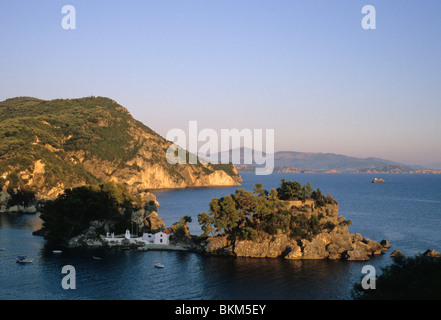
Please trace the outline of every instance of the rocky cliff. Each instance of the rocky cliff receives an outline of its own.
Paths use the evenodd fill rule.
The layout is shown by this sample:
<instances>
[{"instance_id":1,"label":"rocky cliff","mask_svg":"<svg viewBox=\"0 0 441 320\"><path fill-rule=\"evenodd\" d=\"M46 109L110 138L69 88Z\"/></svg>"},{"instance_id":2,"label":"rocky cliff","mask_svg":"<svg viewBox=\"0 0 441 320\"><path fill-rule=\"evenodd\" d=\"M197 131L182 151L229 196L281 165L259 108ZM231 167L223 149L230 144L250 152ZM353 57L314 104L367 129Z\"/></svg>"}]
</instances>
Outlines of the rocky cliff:
<instances>
[{"instance_id":1,"label":"rocky cliff","mask_svg":"<svg viewBox=\"0 0 441 320\"><path fill-rule=\"evenodd\" d=\"M320 223L324 225L333 225L333 227L319 233L308 239L304 238L294 237L279 232L278 234L266 237L257 241L247 240L231 240L227 236L207 238L200 249L206 254L213 255L231 255L239 257L270 258L282 257L285 259L338 259L360 261L364 261L369 260L370 256L381 254L390 247L388 242L384 240L380 243L364 237L359 234L350 234L348 228L349 223L345 218L338 215L338 204L327 204L326 206L313 209L308 207L305 211L305 215L324 215Z\"/></svg>"},{"instance_id":2,"label":"rocky cliff","mask_svg":"<svg viewBox=\"0 0 441 320\"><path fill-rule=\"evenodd\" d=\"M171 143L152 130L133 118L126 109L111 99L98 97L46 101L34 98L22 97L0 101L0 186L5 185L11 188L26 188L34 190L39 197L53 199L65 189L88 184L95 184L108 181L125 184L139 192L148 189L239 185L241 179L234 165L188 164L170 165L166 159L166 152Z\"/></svg>"}]
</instances>

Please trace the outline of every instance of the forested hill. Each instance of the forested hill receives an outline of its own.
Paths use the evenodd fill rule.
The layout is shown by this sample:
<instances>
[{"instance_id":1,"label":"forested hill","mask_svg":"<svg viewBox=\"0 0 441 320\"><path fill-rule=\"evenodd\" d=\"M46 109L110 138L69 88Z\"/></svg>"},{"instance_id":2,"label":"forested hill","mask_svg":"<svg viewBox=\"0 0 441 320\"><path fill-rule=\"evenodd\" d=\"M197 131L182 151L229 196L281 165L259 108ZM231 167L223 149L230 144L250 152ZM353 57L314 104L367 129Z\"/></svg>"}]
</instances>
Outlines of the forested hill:
<instances>
[{"instance_id":1,"label":"forested hill","mask_svg":"<svg viewBox=\"0 0 441 320\"><path fill-rule=\"evenodd\" d=\"M171 144L158 134L131 116L128 110L109 98L99 97L92 97L76 99L60 99L47 101L29 97L17 97L0 102L0 186L19 188L30 188L45 197L54 197L66 188L109 181L126 184L138 190L165 188L178 188L202 186L217 186L238 185L240 177L233 165L210 165L169 164L166 159L166 151Z\"/></svg>"}]
</instances>

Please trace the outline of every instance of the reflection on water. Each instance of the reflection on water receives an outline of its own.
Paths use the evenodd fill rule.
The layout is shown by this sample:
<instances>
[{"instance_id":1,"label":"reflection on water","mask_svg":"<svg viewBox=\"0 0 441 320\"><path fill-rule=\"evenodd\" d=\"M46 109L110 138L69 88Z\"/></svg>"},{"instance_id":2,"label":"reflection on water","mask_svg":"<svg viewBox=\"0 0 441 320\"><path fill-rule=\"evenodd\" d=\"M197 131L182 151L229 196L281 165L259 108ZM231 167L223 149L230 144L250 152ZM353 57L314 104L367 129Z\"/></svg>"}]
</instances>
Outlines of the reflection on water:
<instances>
[{"instance_id":1,"label":"reflection on water","mask_svg":"<svg viewBox=\"0 0 441 320\"><path fill-rule=\"evenodd\" d=\"M12 228L17 229L24 229L28 230L32 232L41 229L43 221L39 217L40 213L30 215L10 213L2 213L0 216L0 230L4 229L4 230Z\"/></svg>"}]
</instances>

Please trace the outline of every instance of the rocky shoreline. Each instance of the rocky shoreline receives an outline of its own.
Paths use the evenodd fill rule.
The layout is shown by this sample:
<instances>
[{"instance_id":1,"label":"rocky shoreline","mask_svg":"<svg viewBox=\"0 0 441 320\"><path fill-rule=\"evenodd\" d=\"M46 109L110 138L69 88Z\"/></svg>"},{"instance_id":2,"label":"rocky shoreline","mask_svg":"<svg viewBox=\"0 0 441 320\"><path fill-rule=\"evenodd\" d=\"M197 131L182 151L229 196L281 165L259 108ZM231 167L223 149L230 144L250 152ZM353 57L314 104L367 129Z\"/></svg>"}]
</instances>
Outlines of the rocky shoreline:
<instances>
[{"instance_id":1,"label":"rocky shoreline","mask_svg":"<svg viewBox=\"0 0 441 320\"><path fill-rule=\"evenodd\" d=\"M231 241L224 237L208 238L205 243L203 253L211 255L222 255L226 256L231 255L239 257L270 258L282 258L292 260L313 260L322 259L337 260L360 261L368 261L371 256L383 254L390 246L387 240L383 240L380 242L365 238L359 234L350 234L346 227L337 227L329 233L324 232L319 234L311 240L304 239L296 240L289 239L285 234L280 234L263 240L259 242L247 241Z\"/></svg>"},{"instance_id":2,"label":"rocky shoreline","mask_svg":"<svg viewBox=\"0 0 441 320\"><path fill-rule=\"evenodd\" d=\"M255 240L242 240L228 235L209 237L190 235L187 225L175 224L166 229L164 221L159 217L157 212L159 205L154 194L148 192L141 195L144 203L142 209L131 213L131 220L136 230L153 234L165 230L170 234L169 245L158 245L150 246L133 238L114 241L103 235L102 232L110 232L112 228L111 221L90 221L89 227L81 234L67 240L63 246L67 248L96 248L129 249L141 251L156 250L175 250L196 252L203 255L263 258L281 258L289 260L316 260L321 259L355 261L368 261L372 256L384 254L391 246L387 240L375 241L356 233L352 235L349 231L350 221L339 215L338 203L331 203L316 207L313 201L287 201L281 202L288 208L296 208L301 210L297 214L310 218L320 216L319 223L322 227L319 232L303 237L289 235L280 231L274 235L262 234ZM439 258L439 253L433 250L427 250L425 255ZM177 236L178 227L184 227L184 235ZM43 229L32 233L36 235L45 236ZM390 256L398 256L403 254L396 249ZM118 238L124 238L123 234L114 236Z\"/></svg>"},{"instance_id":3,"label":"rocky shoreline","mask_svg":"<svg viewBox=\"0 0 441 320\"><path fill-rule=\"evenodd\" d=\"M266 237L257 241L231 239L227 236L209 237L203 238L189 235L183 240L178 241L171 236L170 244L181 250L196 252L206 255L264 258L282 258L291 260L312 259L322 259L356 261L367 261L373 256L382 254L391 247L387 239L379 242L364 237L360 234L350 234L348 228L349 222L344 218L338 215L338 205L334 204L315 209L315 213L325 213L322 223L331 223L335 225L332 230L322 232L309 239L293 239L282 233ZM84 247L99 247L133 249L143 247L145 243L132 243L128 240L117 243L111 243L102 235L97 235L97 230L102 229L104 223L96 221L92 221L88 231L83 234L67 241L67 247L73 248ZM161 230L165 228L165 224L158 216L156 210L146 210L147 215L138 213L134 213L132 217L136 220L137 214L151 230Z\"/></svg>"},{"instance_id":4,"label":"rocky shoreline","mask_svg":"<svg viewBox=\"0 0 441 320\"><path fill-rule=\"evenodd\" d=\"M145 251L155 250L166 251L182 251L193 252L207 256L214 256L260 258L279 258L289 260L331 260L354 261L368 261L373 256L382 255L391 247L387 239L379 242L363 237L359 234L350 234L344 228L327 233L321 233L311 240L303 239L299 241L290 240L286 235L280 234L259 242L247 241L229 241L226 236L220 237L201 239L195 236L187 241L171 241L169 245L147 245L142 242L131 243L128 239L118 243L108 242L103 235L93 239L83 235L71 239L67 244L67 248L100 248ZM426 257L441 258L441 254L432 249L428 249L422 255ZM397 249L389 255L393 257L404 256L401 250Z\"/></svg>"},{"instance_id":5,"label":"rocky shoreline","mask_svg":"<svg viewBox=\"0 0 441 320\"><path fill-rule=\"evenodd\" d=\"M307 259L325 259L334 260L365 261L369 260L371 256L380 255L390 248L390 243L386 240L378 242L362 236L361 234L350 234L348 228L351 223L343 217L339 215L338 204L327 204L321 207L307 206L293 202L286 202L287 206L295 205L298 206L303 206L303 215L308 216L317 215L321 215L320 224L334 226L329 229L323 229L323 231L307 239L298 237L294 238L280 232L275 235L266 237L258 241L244 240L232 240L225 236L221 237L207 238L204 242L203 248L204 253L214 255L233 255L239 257L274 258L280 257L286 259L294 260Z\"/></svg>"}]
</instances>

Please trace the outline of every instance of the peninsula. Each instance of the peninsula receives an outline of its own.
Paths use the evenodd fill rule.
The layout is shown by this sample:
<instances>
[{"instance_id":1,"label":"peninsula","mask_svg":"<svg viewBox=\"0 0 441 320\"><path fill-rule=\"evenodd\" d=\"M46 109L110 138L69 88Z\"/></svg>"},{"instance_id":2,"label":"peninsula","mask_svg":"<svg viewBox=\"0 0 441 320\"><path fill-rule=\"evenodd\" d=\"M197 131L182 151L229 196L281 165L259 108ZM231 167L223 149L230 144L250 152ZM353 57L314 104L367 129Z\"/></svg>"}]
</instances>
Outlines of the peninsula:
<instances>
[{"instance_id":1,"label":"peninsula","mask_svg":"<svg viewBox=\"0 0 441 320\"><path fill-rule=\"evenodd\" d=\"M132 117L128 110L111 99L103 97L91 97L76 99L58 99L48 101L30 97L17 97L0 102L0 187L5 187L1 199L5 210L17 204L15 200L9 203L10 197L18 191L34 193L36 199L54 199L66 189L87 185L96 185L108 182L128 185L132 193L139 193L149 189L220 186L238 186L242 180L233 164L207 164L199 162L195 164L169 164L166 159L166 151L172 143Z\"/></svg>"}]
</instances>

